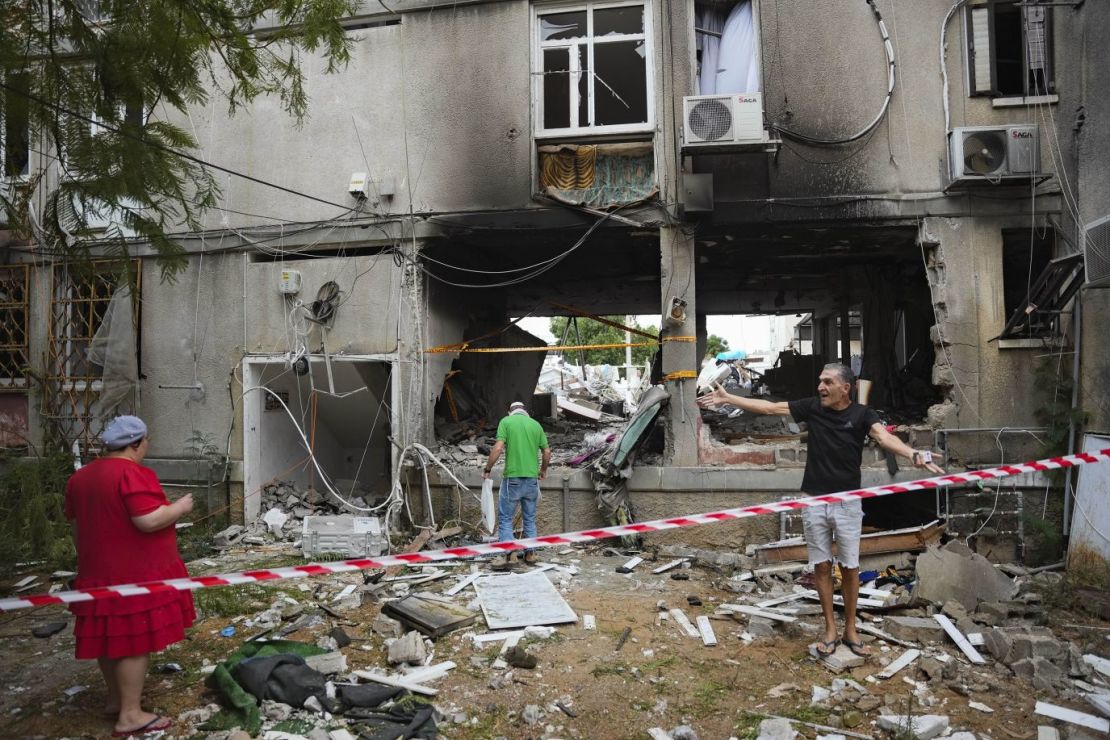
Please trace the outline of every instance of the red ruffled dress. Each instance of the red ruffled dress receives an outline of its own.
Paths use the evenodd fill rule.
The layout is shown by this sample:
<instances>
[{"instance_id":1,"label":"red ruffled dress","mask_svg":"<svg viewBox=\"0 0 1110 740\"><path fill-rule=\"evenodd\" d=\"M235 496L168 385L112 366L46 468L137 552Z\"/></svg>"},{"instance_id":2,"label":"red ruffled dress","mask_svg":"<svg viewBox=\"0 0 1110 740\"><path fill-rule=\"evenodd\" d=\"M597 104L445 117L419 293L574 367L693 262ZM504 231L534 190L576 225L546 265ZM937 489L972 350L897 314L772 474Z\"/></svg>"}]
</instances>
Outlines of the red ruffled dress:
<instances>
[{"instance_id":1,"label":"red ruffled dress","mask_svg":"<svg viewBox=\"0 0 1110 740\"><path fill-rule=\"evenodd\" d=\"M154 471L124 458L108 457L93 461L76 472L67 483L65 502L66 517L76 523L78 564L77 589L184 577L188 575L177 549L175 526L171 525L147 534L135 527L130 518L145 515L169 503ZM69 607L75 616L76 659L121 658L156 652L184 638L185 630L196 618L191 592L169 592L75 603Z\"/></svg>"}]
</instances>

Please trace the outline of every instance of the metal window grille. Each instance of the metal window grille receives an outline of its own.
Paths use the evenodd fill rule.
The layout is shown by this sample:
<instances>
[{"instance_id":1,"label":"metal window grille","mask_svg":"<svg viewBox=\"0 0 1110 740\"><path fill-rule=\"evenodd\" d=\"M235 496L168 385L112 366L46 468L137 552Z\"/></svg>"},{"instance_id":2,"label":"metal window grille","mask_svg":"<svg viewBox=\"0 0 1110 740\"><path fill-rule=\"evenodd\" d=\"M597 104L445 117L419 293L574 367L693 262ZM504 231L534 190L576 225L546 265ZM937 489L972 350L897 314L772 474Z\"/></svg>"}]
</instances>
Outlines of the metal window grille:
<instances>
[{"instance_id":1,"label":"metal window grille","mask_svg":"<svg viewBox=\"0 0 1110 740\"><path fill-rule=\"evenodd\" d=\"M101 391L101 369L86 358L86 351L104 319L111 298L122 281L134 279L135 295L140 297L138 261L129 265L113 262L95 262L92 267L78 270L66 265L54 265L43 407L42 418L68 447L78 445L82 451L95 446L101 420L93 418L92 410ZM134 321L137 328L140 300L134 300Z\"/></svg>"},{"instance_id":2,"label":"metal window grille","mask_svg":"<svg viewBox=\"0 0 1110 740\"><path fill-rule=\"evenodd\" d=\"M29 273L27 265L0 266L0 392L26 392L27 380L24 370L28 367L28 297Z\"/></svg>"}]
</instances>

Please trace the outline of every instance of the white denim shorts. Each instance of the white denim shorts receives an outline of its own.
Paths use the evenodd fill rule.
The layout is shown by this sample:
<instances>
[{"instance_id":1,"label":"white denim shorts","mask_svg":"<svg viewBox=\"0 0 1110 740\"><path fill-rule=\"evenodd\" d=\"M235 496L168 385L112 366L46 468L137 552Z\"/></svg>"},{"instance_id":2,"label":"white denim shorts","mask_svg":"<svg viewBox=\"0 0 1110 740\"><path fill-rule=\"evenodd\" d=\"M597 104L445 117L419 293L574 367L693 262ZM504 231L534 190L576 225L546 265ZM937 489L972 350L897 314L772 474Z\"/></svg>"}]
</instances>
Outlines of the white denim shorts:
<instances>
[{"instance_id":1,"label":"white denim shorts","mask_svg":"<svg viewBox=\"0 0 1110 740\"><path fill-rule=\"evenodd\" d=\"M810 567L825 562L837 561L842 568L854 569L859 567L859 553L863 514L861 499L854 499L841 504L830 504L814 506L803 510L802 517ZM834 559L833 548L834 539L836 543L836 555Z\"/></svg>"}]
</instances>

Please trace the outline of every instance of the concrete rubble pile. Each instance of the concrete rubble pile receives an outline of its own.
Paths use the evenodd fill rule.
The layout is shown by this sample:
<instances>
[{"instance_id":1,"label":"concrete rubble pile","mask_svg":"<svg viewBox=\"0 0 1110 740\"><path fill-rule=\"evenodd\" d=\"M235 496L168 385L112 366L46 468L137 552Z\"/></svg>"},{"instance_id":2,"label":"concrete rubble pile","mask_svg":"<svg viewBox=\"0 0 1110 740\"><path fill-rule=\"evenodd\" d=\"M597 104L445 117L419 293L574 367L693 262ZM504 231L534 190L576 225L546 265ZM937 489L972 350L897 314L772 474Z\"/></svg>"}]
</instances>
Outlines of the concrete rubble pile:
<instances>
[{"instance_id":1,"label":"concrete rubble pile","mask_svg":"<svg viewBox=\"0 0 1110 740\"><path fill-rule=\"evenodd\" d=\"M273 542L298 543L301 537L303 520L307 517L341 515L366 516L360 511L350 509L331 494L314 486L301 486L291 481L274 481L263 486L261 497L261 517L246 525L232 525L212 536L212 546L218 549L224 549L233 545L260 545ZM378 503L370 492L359 486L356 481L336 479L331 484L349 501L359 507L366 507Z\"/></svg>"},{"instance_id":2,"label":"concrete rubble pile","mask_svg":"<svg viewBox=\"0 0 1110 740\"><path fill-rule=\"evenodd\" d=\"M950 733L948 717L936 712L944 703L937 694L943 688L967 699L969 708L992 714L991 697L1014 678L1031 686L1038 696L1088 704L1094 713L1080 720L1097 723L1110 716L1110 659L1084 653L1078 646L1061 639L1048 628L1044 594L1056 591L1064 577L1060 572L1031 572L1019 566L1004 566L1015 578L956 540L941 547L930 547L918 556L914 567L902 569L888 580L868 575L866 561L861 566L861 576L874 579L861 587L859 632L864 643L871 646L878 669L863 681L869 685L899 679L912 686L912 709L880 699L854 680L836 677L830 687L812 686L811 703L830 711L827 732L864 726L874 718L880 728L897 735L925 740L938 736L974 738L974 733ZM745 626L739 638L746 643L782 635L813 639L809 654L834 675L861 668L869 662L841 643L830 656L817 653L823 623L817 596L803 573L804 563L761 564L755 556L667 545L658 553L715 571L723 577L722 587L736 594L729 602L717 605L714 618L733 620ZM770 692L774 697L804 690L794 684L782 684ZM760 737L777 737L774 723ZM876 555L871 562L894 557Z\"/></svg>"}]
</instances>

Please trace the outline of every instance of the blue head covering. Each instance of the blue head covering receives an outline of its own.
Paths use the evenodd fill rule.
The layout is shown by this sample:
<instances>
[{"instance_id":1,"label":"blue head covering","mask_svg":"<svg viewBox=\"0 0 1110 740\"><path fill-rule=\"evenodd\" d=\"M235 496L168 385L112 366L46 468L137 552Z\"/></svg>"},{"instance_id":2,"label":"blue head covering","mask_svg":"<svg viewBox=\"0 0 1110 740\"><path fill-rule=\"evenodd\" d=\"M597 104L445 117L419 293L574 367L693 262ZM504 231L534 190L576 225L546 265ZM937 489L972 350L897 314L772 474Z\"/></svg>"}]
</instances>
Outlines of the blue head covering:
<instances>
[{"instance_id":1,"label":"blue head covering","mask_svg":"<svg viewBox=\"0 0 1110 740\"><path fill-rule=\"evenodd\" d=\"M141 440L147 436L148 430L144 422L136 416L122 415L111 420L100 434L100 439L109 450L116 450L121 449Z\"/></svg>"}]
</instances>

